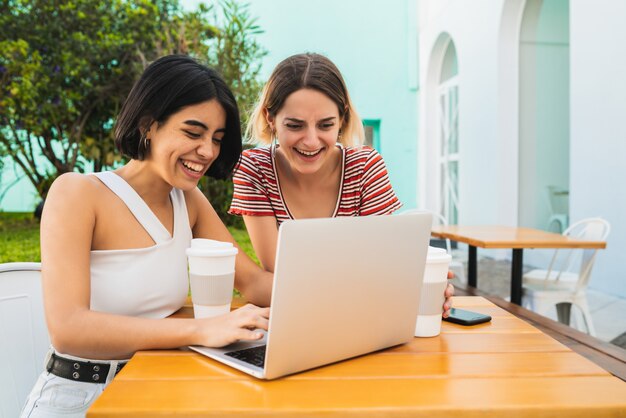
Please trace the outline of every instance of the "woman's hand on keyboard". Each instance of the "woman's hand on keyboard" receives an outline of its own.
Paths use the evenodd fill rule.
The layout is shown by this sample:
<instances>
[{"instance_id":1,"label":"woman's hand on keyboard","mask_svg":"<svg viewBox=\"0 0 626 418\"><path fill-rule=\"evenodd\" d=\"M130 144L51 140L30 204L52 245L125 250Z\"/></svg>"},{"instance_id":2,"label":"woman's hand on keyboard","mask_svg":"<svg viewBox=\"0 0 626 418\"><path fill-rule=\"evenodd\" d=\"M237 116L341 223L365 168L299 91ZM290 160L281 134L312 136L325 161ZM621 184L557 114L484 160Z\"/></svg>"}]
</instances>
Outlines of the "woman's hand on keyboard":
<instances>
[{"instance_id":1,"label":"woman's hand on keyboard","mask_svg":"<svg viewBox=\"0 0 626 418\"><path fill-rule=\"evenodd\" d=\"M260 340L264 334L257 329L268 330L269 318L270 307L262 308L248 304L243 307L224 315L197 320L198 324L197 336L198 344L209 347L221 347L242 340Z\"/></svg>"}]
</instances>

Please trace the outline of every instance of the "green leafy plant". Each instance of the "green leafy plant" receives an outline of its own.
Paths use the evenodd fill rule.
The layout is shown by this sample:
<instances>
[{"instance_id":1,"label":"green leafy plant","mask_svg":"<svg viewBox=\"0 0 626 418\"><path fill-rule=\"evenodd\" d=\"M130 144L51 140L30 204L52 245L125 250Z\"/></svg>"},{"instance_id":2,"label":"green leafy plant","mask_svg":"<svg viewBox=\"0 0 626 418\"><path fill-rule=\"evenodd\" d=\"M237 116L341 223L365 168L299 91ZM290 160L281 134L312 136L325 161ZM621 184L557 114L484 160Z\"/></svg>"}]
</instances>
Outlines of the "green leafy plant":
<instances>
[{"instance_id":1,"label":"green leafy plant","mask_svg":"<svg viewBox=\"0 0 626 418\"><path fill-rule=\"evenodd\" d=\"M99 2L84 0L61 2L46 0L10 0L2 3L0 22L0 140L13 159L44 198L53 180L60 174L71 171L84 171L86 162L92 162L96 169L112 164L120 158L115 153L111 139L112 120L141 67L136 54L137 49L153 50L156 41L154 24L149 22L158 20L158 8L148 2L125 2L118 0Z\"/></svg>"},{"instance_id":2,"label":"green leafy plant","mask_svg":"<svg viewBox=\"0 0 626 418\"><path fill-rule=\"evenodd\" d=\"M221 14L214 19L221 23L212 42L216 45L209 52L210 61L221 73L237 99L242 115L242 123L245 127L252 108L257 100L263 84L259 79L259 75L261 68L261 60L268 53L256 40L256 36L264 32L257 23L257 19L251 16L247 4L241 4L233 0L224 0L219 3Z\"/></svg>"},{"instance_id":3,"label":"green leafy plant","mask_svg":"<svg viewBox=\"0 0 626 418\"><path fill-rule=\"evenodd\" d=\"M200 4L195 11L183 11L177 0L110 0L105 2L96 0L74 0L68 3L52 0L0 0L0 149L14 160L43 198L56 177L69 171L99 171L123 162L115 149L112 134L114 120L132 84L149 62L164 54L179 53L191 55L216 67L232 87L243 109L244 123L246 111L258 94L261 85L257 78L260 68L260 60L265 53L254 38L261 31L245 6L231 0L220 2L217 8ZM230 182L207 179L202 185L224 219L233 222L225 214L225 198L229 201L232 188Z\"/></svg>"},{"instance_id":4,"label":"green leafy plant","mask_svg":"<svg viewBox=\"0 0 626 418\"><path fill-rule=\"evenodd\" d=\"M233 0L226 0L219 3L219 15L214 18L216 22L220 22L215 38L211 41L215 46L209 50L210 61L220 72L236 97L240 109L243 133L249 116L263 86L258 77L261 68L261 60L268 53L256 40L256 36L263 33L255 18L250 15L247 4L240 4ZM241 217L227 215L233 192L233 185L231 180L218 180L206 177L200 184L201 189L207 197L222 220L228 225L243 228L243 222Z\"/></svg>"}]
</instances>

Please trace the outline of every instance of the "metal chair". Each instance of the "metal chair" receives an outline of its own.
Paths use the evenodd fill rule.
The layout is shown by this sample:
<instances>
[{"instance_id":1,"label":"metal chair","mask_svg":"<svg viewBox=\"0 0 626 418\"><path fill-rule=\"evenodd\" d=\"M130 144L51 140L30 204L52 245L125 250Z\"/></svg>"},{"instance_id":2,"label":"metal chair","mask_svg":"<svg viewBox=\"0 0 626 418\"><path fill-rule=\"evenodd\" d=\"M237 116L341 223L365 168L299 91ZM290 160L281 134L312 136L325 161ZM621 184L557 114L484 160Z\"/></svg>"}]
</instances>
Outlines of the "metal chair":
<instances>
[{"instance_id":1,"label":"metal chair","mask_svg":"<svg viewBox=\"0 0 626 418\"><path fill-rule=\"evenodd\" d=\"M523 305L540 314L544 314L555 305L559 321L569 325L571 306L575 305L579 308L586 326L587 332L591 335L596 335L588 305L586 294L586 289L597 254L597 249L572 249L570 250L556 250L547 270L533 270L523 275ZM564 231L563 235L594 241L605 241L610 231L610 224L602 218L588 218L579 221L569 227Z\"/></svg>"},{"instance_id":2,"label":"metal chair","mask_svg":"<svg viewBox=\"0 0 626 418\"><path fill-rule=\"evenodd\" d=\"M41 263L6 263L0 265L0 417L18 417L28 395L42 370L42 363L50 344L44 314L41 284Z\"/></svg>"},{"instance_id":3,"label":"metal chair","mask_svg":"<svg viewBox=\"0 0 626 418\"><path fill-rule=\"evenodd\" d=\"M445 248L448 254L452 255L452 259L450 263L449 269L453 271L458 279L463 283L468 283L464 272L465 268L463 262L460 260L455 258L452 252L452 248L450 240L446 238L444 241L445 243ZM400 213L400 215L412 214L413 213L421 213L428 212L432 214L433 218L433 226L440 225L446 226L448 223L447 219L442 215L438 213L426 210L416 209L409 209Z\"/></svg>"}]
</instances>

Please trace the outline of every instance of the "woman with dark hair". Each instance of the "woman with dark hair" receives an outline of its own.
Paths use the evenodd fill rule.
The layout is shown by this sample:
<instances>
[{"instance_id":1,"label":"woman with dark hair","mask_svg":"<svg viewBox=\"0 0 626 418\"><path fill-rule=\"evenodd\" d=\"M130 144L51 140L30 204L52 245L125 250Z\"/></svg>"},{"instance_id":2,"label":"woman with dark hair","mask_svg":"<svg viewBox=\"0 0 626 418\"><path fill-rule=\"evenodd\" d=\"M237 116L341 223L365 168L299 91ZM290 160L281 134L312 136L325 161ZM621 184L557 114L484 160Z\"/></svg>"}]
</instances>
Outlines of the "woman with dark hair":
<instances>
[{"instance_id":1,"label":"woman with dark hair","mask_svg":"<svg viewBox=\"0 0 626 418\"><path fill-rule=\"evenodd\" d=\"M189 345L222 346L240 340L254 340L262 337L252 329L267 329L269 309L249 305L225 315L206 319L171 319L167 317L179 309L187 299L188 281L185 251L193 237L235 242L197 185L204 174L220 178L228 177L240 157L241 139L239 113L232 93L216 72L185 56L166 56L152 63L134 86L122 108L115 130L115 140L118 147L131 161L114 171L85 175L70 173L60 176L51 187L43 213L41 227L42 279L47 322L53 348L46 359L46 368L35 385L22 412L22 416L81 416L130 357L138 350L175 348ZM240 250L236 263L235 286L253 303L267 307L270 300L272 275L262 270Z\"/></svg>"}]
</instances>

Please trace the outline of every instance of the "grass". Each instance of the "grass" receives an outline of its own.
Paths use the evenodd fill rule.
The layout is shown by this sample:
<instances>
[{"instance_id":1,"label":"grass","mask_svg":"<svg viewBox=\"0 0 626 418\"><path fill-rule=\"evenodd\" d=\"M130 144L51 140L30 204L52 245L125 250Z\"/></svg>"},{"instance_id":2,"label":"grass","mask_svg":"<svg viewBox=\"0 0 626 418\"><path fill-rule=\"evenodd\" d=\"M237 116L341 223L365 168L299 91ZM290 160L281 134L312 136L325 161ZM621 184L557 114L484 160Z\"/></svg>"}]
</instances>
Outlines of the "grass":
<instances>
[{"instance_id":1,"label":"grass","mask_svg":"<svg viewBox=\"0 0 626 418\"><path fill-rule=\"evenodd\" d=\"M39 230L39 221L34 217L32 213L18 213L0 212L0 263L15 262L26 262L31 261L36 262L40 261Z\"/></svg>"},{"instance_id":2,"label":"grass","mask_svg":"<svg viewBox=\"0 0 626 418\"><path fill-rule=\"evenodd\" d=\"M39 222L31 213L22 213L0 212L0 263L15 262L36 262L40 261ZM232 227L228 227L231 233L243 251L247 253L254 261L258 263L248 235L246 230Z\"/></svg>"},{"instance_id":3,"label":"grass","mask_svg":"<svg viewBox=\"0 0 626 418\"><path fill-rule=\"evenodd\" d=\"M233 237L239 245L242 250L249 256L251 257L253 261L260 265L260 263L257 258L253 248L248 234L246 230L233 227L228 227L229 230Z\"/></svg>"}]
</instances>

